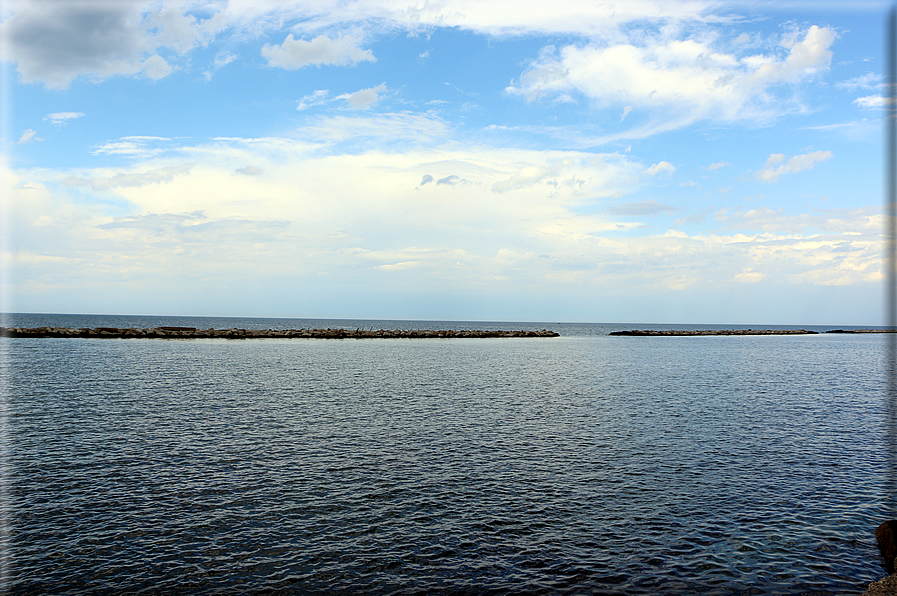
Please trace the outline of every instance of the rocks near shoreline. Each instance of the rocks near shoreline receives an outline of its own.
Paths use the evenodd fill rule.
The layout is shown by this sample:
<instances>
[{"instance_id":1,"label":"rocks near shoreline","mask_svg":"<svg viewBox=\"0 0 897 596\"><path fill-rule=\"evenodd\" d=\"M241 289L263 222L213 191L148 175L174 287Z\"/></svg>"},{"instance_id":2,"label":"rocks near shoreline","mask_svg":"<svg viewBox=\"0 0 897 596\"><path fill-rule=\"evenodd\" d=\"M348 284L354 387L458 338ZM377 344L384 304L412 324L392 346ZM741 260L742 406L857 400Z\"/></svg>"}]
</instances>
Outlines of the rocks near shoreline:
<instances>
[{"instance_id":1,"label":"rocks near shoreline","mask_svg":"<svg viewBox=\"0 0 897 596\"><path fill-rule=\"evenodd\" d=\"M57 338L221 338L230 339L279 338L350 339L391 338L489 338L512 337L559 337L558 333L546 330L532 331L436 330L330 329L286 329L282 330L262 329L199 329L191 327L162 326L154 328L116 328L112 327L78 328L49 327L27 328L0 327L0 337ZM820 332L801 329L728 329L724 330L627 330L610 332L609 336L722 336L745 335L814 335ZM835 329L823 332L827 334L842 333L846 334L897 333L897 330L868 329L852 330Z\"/></svg>"},{"instance_id":2,"label":"rocks near shoreline","mask_svg":"<svg viewBox=\"0 0 897 596\"><path fill-rule=\"evenodd\" d=\"M394 338L491 338L514 337L558 337L558 333L545 330L537 331L423 330L305 329L267 330L239 329L198 329L190 327L160 327L147 329L102 327L78 329L55 327L23 328L12 328L0 327L0 337L45 338L143 338L188 339L218 338L231 339L282 338L343 339Z\"/></svg>"},{"instance_id":3,"label":"rocks near shoreline","mask_svg":"<svg viewBox=\"0 0 897 596\"><path fill-rule=\"evenodd\" d=\"M801 329L730 329L726 330L667 330L663 331L651 330L639 330L617 331L609 333L610 336L719 336L742 335L808 335L819 334L819 332ZM837 329L823 332L829 334L842 333L846 334L857 333L895 333L897 330L864 329L858 330L847 330Z\"/></svg>"}]
</instances>

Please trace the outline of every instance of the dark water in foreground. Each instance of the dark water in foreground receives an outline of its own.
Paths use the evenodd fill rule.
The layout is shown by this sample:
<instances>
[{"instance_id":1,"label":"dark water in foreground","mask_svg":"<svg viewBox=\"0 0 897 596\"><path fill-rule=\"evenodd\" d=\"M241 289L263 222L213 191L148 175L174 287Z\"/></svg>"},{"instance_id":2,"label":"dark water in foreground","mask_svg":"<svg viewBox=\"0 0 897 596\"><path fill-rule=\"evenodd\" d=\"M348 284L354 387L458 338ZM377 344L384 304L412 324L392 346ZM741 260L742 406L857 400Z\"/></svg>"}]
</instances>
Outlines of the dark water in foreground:
<instances>
[{"instance_id":1,"label":"dark water in foreground","mask_svg":"<svg viewBox=\"0 0 897 596\"><path fill-rule=\"evenodd\" d=\"M883 336L869 335L613 338L607 330L658 326L569 326L563 338L411 340L162 340L0 339L7 382L3 433L7 458L2 582L10 593L426 593L577 593L856 594L881 575L872 531L889 513L885 505ZM97 317L84 324L44 314L36 325L17 319L16 325L251 327L244 321L184 323L182 319L151 319L149 324ZM563 325L533 324L565 333ZM504 322L495 328L526 328Z\"/></svg>"}]
</instances>

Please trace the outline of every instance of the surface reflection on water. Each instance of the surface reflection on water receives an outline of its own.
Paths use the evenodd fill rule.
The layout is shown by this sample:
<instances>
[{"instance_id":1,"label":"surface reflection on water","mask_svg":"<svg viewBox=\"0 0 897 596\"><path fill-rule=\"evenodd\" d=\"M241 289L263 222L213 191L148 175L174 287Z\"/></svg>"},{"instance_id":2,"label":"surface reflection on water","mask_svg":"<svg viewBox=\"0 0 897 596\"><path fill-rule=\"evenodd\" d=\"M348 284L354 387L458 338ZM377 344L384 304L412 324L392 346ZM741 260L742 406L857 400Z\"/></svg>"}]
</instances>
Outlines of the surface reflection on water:
<instances>
[{"instance_id":1,"label":"surface reflection on water","mask_svg":"<svg viewBox=\"0 0 897 596\"><path fill-rule=\"evenodd\" d=\"M291 591L301 593L451 591L455 592L658 593L856 593L882 575L871 531L884 518L883 379L880 370L883 342L876 336L617 338L584 335L547 339L166 341L162 340L14 339L0 342L8 354L11 452L12 558L10 592L220 592Z\"/></svg>"}]
</instances>

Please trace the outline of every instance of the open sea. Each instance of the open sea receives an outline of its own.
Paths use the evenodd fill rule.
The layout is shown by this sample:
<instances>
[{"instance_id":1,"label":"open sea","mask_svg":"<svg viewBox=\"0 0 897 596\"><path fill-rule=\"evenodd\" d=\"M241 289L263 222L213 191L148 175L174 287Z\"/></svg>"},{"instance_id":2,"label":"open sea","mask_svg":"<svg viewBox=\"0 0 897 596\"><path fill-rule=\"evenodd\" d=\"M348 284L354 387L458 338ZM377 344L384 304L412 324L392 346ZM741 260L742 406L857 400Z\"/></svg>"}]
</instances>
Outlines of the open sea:
<instances>
[{"instance_id":1,"label":"open sea","mask_svg":"<svg viewBox=\"0 0 897 596\"><path fill-rule=\"evenodd\" d=\"M200 328L551 329L562 335L556 338L315 340L311 339L0 339L3 390L0 415L0 591L9 594L813 594L858 594L883 575L873 533L877 524L896 515L886 493L885 335L608 337L619 329L744 328L751 326L386 321L46 315L2 315L0 326L122 327L189 326ZM792 326L823 331L834 327Z\"/></svg>"}]
</instances>

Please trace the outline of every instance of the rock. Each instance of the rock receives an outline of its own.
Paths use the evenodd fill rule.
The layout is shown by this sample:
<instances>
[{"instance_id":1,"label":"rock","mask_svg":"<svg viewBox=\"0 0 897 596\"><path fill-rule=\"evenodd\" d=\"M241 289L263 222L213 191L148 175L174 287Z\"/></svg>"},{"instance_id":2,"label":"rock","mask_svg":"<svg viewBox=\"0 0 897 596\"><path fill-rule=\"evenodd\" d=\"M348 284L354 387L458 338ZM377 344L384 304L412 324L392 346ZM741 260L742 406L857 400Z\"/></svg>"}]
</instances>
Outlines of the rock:
<instances>
[{"instance_id":1,"label":"rock","mask_svg":"<svg viewBox=\"0 0 897 596\"><path fill-rule=\"evenodd\" d=\"M884 566L889 574L895 573L895 557L897 557L897 520L889 520L879 525L875 531L875 536L878 543L879 550L882 556Z\"/></svg>"},{"instance_id":2,"label":"rock","mask_svg":"<svg viewBox=\"0 0 897 596\"><path fill-rule=\"evenodd\" d=\"M897 576L892 575L870 584L862 596L893 596L897 595Z\"/></svg>"}]
</instances>

